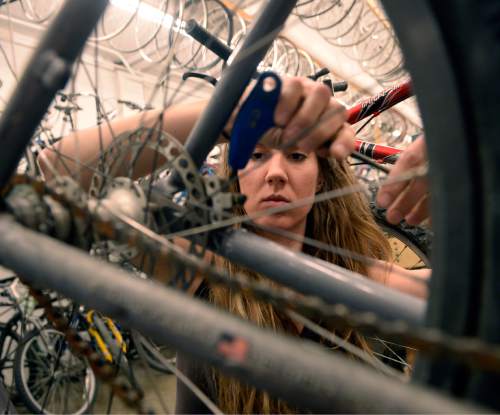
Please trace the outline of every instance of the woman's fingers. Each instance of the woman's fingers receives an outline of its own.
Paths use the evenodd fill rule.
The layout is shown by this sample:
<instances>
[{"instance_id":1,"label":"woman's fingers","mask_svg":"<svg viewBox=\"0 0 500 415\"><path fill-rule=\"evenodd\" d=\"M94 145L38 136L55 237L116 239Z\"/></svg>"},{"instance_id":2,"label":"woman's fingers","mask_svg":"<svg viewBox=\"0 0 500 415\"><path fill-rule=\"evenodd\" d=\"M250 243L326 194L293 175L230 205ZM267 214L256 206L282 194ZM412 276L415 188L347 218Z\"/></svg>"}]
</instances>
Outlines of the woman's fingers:
<instances>
[{"instance_id":1,"label":"woman's fingers","mask_svg":"<svg viewBox=\"0 0 500 415\"><path fill-rule=\"evenodd\" d=\"M411 181L403 190L392 204L387 208L386 217L389 223L396 224L408 216L419 203L422 199L427 197L428 184L426 179L417 179Z\"/></svg>"},{"instance_id":2,"label":"woman's fingers","mask_svg":"<svg viewBox=\"0 0 500 415\"><path fill-rule=\"evenodd\" d=\"M275 110L274 119L276 125L280 127L284 127L288 125L292 117L300 106L303 99L304 91L303 81L299 78L283 78L280 98Z\"/></svg>"},{"instance_id":3,"label":"woman's fingers","mask_svg":"<svg viewBox=\"0 0 500 415\"><path fill-rule=\"evenodd\" d=\"M377 196L377 204L381 207L387 209L387 218L390 223L398 223L409 215L420 201L427 196L428 190L428 184L426 179L418 179L411 182L400 182L388 184L381 187ZM407 171L420 166L427 161L425 141L423 137L420 137L403 152L388 177L389 178L396 178ZM428 207L428 203L421 204L421 209L409 218L415 220L423 216L428 217L428 208L426 212L424 207Z\"/></svg>"},{"instance_id":4,"label":"woman's fingers","mask_svg":"<svg viewBox=\"0 0 500 415\"><path fill-rule=\"evenodd\" d=\"M430 207L429 204L429 194L426 194L420 201L405 218L407 223L412 226L418 225L425 220L429 218Z\"/></svg>"},{"instance_id":5,"label":"woman's fingers","mask_svg":"<svg viewBox=\"0 0 500 415\"><path fill-rule=\"evenodd\" d=\"M329 148L329 155L339 160L341 160L349 156L355 149L355 132L352 126L348 123L344 123L341 129L337 133L334 138L333 142Z\"/></svg>"},{"instance_id":6,"label":"woman's fingers","mask_svg":"<svg viewBox=\"0 0 500 415\"><path fill-rule=\"evenodd\" d=\"M282 139L285 143L298 139L297 146L305 151L313 151L321 148L326 140L335 140L340 144L332 147L333 155L339 158L347 156L352 150L354 145L352 142L354 135L349 126L344 125L347 115L344 106L331 97L331 92L329 88L321 83L313 81L307 78L284 78L283 80L281 96L275 112L275 121L277 125L284 127Z\"/></svg>"},{"instance_id":7,"label":"woman's fingers","mask_svg":"<svg viewBox=\"0 0 500 415\"><path fill-rule=\"evenodd\" d=\"M301 104L288 122L283 133L283 140L286 141L292 140L304 131L317 125L318 121L327 108L331 97L331 93L325 85L309 80L304 80L303 97ZM303 137L297 145L307 151L311 151L317 138L318 128L312 128L305 137Z\"/></svg>"}]
</instances>

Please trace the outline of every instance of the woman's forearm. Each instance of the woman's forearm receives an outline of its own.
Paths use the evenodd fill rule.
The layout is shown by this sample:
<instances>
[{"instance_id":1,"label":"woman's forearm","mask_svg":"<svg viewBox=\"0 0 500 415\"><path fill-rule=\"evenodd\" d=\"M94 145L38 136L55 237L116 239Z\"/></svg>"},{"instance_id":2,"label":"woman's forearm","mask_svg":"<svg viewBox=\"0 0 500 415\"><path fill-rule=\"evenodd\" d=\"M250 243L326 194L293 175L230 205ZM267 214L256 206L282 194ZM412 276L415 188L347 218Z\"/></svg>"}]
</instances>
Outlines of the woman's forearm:
<instances>
[{"instance_id":1,"label":"woman's forearm","mask_svg":"<svg viewBox=\"0 0 500 415\"><path fill-rule=\"evenodd\" d=\"M432 273L431 269L408 270L395 264L380 260L376 260L376 264L368 267L367 271L370 278L374 280L382 283L401 292L425 299L428 294L427 283Z\"/></svg>"},{"instance_id":2,"label":"woman's forearm","mask_svg":"<svg viewBox=\"0 0 500 415\"><path fill-rule=\"evenodd\" d=\"M79 177L80 183L84 188L88 188L94 171L98 165L102 151L108 149L115 138L123 133L132 132L141 127L155 127L161 113L160 109L146 112L123 118L113 120L108 123L105 122L98 126L75 132L63 138L53 146L42 151L38 157L39 165L47 181L58 175L72 175ZM172 135L183 144L206 105L206 101L201 101L196 103L185 105L172 106L163 112L162 130ZM138 177L149 174L155 157L155 150L144 148L134 165L134 176ZM125 174L127 166L125 162L115 174ZM143 138L149 137L155 143L155 137L145 132Z\"/></svg>"}]
</instances>

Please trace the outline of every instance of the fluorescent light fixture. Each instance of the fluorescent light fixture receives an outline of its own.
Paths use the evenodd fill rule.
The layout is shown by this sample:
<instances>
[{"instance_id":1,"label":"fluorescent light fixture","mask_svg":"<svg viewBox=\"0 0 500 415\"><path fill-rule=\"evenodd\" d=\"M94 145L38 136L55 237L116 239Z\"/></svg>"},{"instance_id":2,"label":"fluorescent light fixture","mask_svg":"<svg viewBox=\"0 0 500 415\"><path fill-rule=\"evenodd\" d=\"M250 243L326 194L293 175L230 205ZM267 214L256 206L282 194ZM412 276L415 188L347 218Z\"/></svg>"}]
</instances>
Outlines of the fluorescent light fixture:
<instances>
[{"instance_id":1,"label":"fluorescent light fixture","mask_svg":"<svg viewBox=\"0 0 500 415\"><path fill-rule=\"evenodd\" d=\"M182 20L176 18L174 23L174 17L140 0L110 0L111 5L123 10L133 13L137 13L137 16L145 20L155 23L160 24L168 29L173 28L174 30L183 32L185 24Z\"/></svg>"}]
</instances>

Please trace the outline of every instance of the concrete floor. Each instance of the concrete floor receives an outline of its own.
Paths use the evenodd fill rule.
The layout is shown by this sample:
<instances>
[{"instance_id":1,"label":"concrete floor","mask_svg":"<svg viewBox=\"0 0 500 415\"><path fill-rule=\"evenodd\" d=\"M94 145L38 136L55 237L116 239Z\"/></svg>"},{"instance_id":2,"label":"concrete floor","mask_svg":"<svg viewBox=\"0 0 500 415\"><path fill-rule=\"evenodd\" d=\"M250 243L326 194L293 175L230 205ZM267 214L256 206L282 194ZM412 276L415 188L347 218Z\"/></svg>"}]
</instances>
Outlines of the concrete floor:
<instances>
[{"instance_id":1,"label":"concrete floor","mask_svg":"<svg viewBox=\"0 0 500 415\"><path fill-rule=\"evenodd\" d=\"M145 393L144 404L144 409L153 411L156 414L173 413L175 409L175 404L176 382L175 376L162 374L152 370L147 371L138 365L134 365L134 372L143 388ZM92 413L98 414L107 413L110 396L110 388L106 385L100 384L98 395L94 404ZM115 414L134 414L137 412L127 407L119 398L114 397L112 401L111 411L108 413Z\"/></svg>"}]
</instances>

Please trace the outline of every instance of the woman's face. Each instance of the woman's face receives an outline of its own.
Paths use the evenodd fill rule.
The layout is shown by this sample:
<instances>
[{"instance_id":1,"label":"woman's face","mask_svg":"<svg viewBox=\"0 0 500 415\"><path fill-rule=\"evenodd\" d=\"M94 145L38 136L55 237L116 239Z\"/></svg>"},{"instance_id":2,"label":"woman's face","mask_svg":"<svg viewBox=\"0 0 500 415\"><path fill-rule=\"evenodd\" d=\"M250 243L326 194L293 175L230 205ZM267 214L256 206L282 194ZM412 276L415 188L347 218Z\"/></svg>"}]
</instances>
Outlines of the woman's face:
<instances>
[{"instance_id":1,"label":"woman's face","mask_svg":"<svg viewBox=\"0 0 500 415\"><path fill-rule=\"evenodd\" d=\"M240 188L241 192L248 197L244 205L246 213L250 214L273 207L284 206L288 204L315 195L318 186L319 166L315 153L305 153L295 148L291 148L284 151L258 144L250 160L245 168L238 173ZM305 205L284 212L258 218L254 221L258 224L277 228L304 235L307 215L312 207L312 203Z\"/></svg>"}]
</instances>

